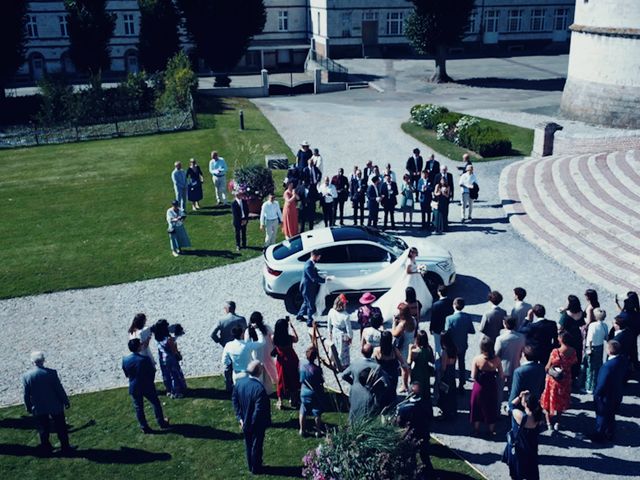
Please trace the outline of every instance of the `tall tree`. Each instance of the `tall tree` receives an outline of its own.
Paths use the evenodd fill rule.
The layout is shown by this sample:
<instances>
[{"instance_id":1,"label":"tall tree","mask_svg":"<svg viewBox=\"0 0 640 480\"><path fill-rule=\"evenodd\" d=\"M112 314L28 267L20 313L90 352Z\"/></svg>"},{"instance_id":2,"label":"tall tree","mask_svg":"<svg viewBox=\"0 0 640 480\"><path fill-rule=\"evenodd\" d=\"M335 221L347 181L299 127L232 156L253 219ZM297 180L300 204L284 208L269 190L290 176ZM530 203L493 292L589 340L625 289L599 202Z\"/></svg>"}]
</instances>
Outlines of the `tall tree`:
<instances>
[{"instance_id":1,"label":"tall tree","mask_svg":"<svg viewBox=\"0 0 640 480\"><path fill-rule=\"evenodd\" d=\"M93 87L99 86L101 71L109 68L111 63L109 43L115 30L116 15L108 12L106 8L106 0L64 0L65 6L69 15L68 22L68 30L70 42L69 56L78 70L89 74Z\"/></svg>"},{"instance_id":2,"label":"tall tree","mask_svg":"<svg viewBox=\"0 0 640 480\"><path fill-rule=\"evenodd\" d=\"M195 43L198 54L216 75L216 86L227 86L230 82L227 73L234 68L245 53L254 35L261 33L266 21L266 11L263 0L178 0L178 4L186 21L186 27L190 36Z\"/></svg>"},{"instance_id":3,"label":"tall tree","mask_svg":"<svg viewBox=\"0 0 640 480\"><path fill-rule=\"evenodd\" d=\"M456 44L461 41L468 26L471 12L474 6L474 0L408 0L414 4L414 11L407 19L405 29L405 35L418 53L435 55L435 73L430 79L434 82L440 83L452 81L446 70L447 48Z\"/></svg>"},{"instance_id":4,"label":"tall tree","mask_svg":"<svg viewBox=\"0 0 640 480\"><path fill-rule=\"evenodd\" d=\"M140 63L147 72L154 73L165 69L167 63L180 49L180 41L178 29L180 18L173 0L138 0L139 8L141 13L139 43L138 47Z\"/></svg>"},{"instance_id":5,"label":"tall tree","mask_svg":"<svg viewBox=\"0 0 640 480\"><path fill-rule=\"evenodd\" d=\"M25 51L26 35L25 28L28 5L28 0L12 0L9 2L3 2L2 9L2 15L0 15L0 101L4 100L5 96L5 87L6 83L16 72L19 67L24 63L25 59L24 55Z\"/></svg>"}]
</instances>

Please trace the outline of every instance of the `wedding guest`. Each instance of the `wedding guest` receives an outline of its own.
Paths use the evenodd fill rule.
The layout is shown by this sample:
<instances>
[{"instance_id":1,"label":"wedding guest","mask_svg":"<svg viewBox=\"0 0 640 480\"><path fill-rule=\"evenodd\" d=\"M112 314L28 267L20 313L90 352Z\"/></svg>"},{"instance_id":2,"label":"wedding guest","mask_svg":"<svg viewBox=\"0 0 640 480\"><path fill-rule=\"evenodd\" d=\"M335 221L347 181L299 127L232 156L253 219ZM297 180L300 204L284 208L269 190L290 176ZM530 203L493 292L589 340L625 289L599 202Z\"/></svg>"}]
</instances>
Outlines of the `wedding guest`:
<instances>
[{"instance_id":1,"label":"wedding guest","mask_svg":"<svg viewBox=\"0 0 640 480\"><path fill-rule=\"evenodd\" d=\"M300 182L295 190L298 203L298 219L299 233L305 232L305 226L308 226L308 230L313 230L315 222L316 202L318 193L315 186L312 188L304 182Z\"/></svg>"},{"instance_id":2,"label":"wedding guest","mask_svg":"<svg viewBox=\"0 0 640 480\"><path fill-rule=\"evenodd\" d=\"M474 169L472 165L468 165L465 169L465 173L462 174L459 181L459 185L461 189L461 223L464 223L467 216L466 212L468 211L468 220L471 222L472 218L473 200L471 191L477 183L477 178L474 173Z\"/></svg>"},{"instance_id":3,"label":"wedding guest","mask_svg":"<svg viewBox=\"0 0 640 480\"><path fill-rule=\"evenodd\" d=\"M278 378L276 364L271 354L274 348L273 339L273 332L271 328L264 323L264 318L260 312L255 311L251 315L249 321L249 326L245 331L244 341L251 341L256 343L255 358L261 362L263 367L260 379L265 387L268 395L272 394Z\"/></svg>"},{"instance_id":4,"label":"wedding guest","mask_svg":"<svg viewBox=\"0 0 640 480\"><path fill-rule=\"evenodd\" d=\"M441 335L445 329L446 318L454 313L453 303L453 299L447 296L447 287L443 285L439 285L437 288L437 293L438 299L433 304L431 310L431 318L429 328L431 334L434 339L434 346L436 354L439 357L441 353Z\"/></svg>"},{"instance_id":5,"label":"wedding guest","mask_svg":"<svg viewBox=\"0 0 640 480\"><path fill-rule=\"evenodd\" d=\"M395 208L397 203L398 189L397 184L391 180L390 175L385 175L384 180L380 186L381 203L382 203L384 213L383 218L383 228L387 228L389 218L390 220L391 228L395 230Z\"/></svg>"},{"instance_id":6,"label":"wedding guest","mask_svg":"<svg viewBox=\"0 0 640 480\"><path fill-rule=\"evenodd\" d=\"M502 382L504 376L502 368L501 359L495 355L493 339L485 335L480 342L480 354L472 360L471 376L474 381L470 401L470 420L473 425L473 435L479 435L481 422L487 425L490 436L495 436L495 424L498 416L499 408L498 387Z\"/></svg>"},{"instance_id":7,"label":"wedding guest","mask_svg":"<svg viewBox=\"0 0 640 480\"><path fill-rule=\"evenodd\" d=\"M453 175L448 172L448 167L444 164L440 169L440 173L436 174L433 180L432 185L440 184L442 178L444 178L449 188L449 204L454 200L454 186Z\"/></svg>"},{"instance_id":8,"label":"wedding guest","mask_svg":"<svg viewBox=\"0 0 640 480\"><path fill-rule=\"evenodd\" d=\"M166 213L166 219L168 226L167 231L169 235L172 255L176 257L183 253L181 249L191 247L191 242L184 226L184 221L186 217L184 210L180 208L180 202L176 200L171 202L171 206Z\"/></svg>"},{"instance_id":9,"label":"wedding guest","mask_svg":"<svg viewBox=\"0 0 640 480\"><path fill-rule=\"evenodd\" d=\"M380 345L380 340L381 334L383 330L383 318L381 314L379 315L371 315L368 326L361 330L361 344L363 349L366 345L370 345L372 348ZM377 308L376 306L371 308Z\"/></svg>"},{"instance_id":10,"label":"wedding guest","mask_svg":"<svg viewBox=\"0 0 640 480\"><path fill-rule=\"evenodd\" d=\"M153 432L147 422L143 403L145 398L150 402L153 407L155 417L161 429L166 429L170 427L168 419L164 417L162 407L156 391L154 382L155 372L155 367L149 358L139 353L141 344L139 339L131 339L128 343L130 354L122 359L122 368L129 382L129 393L131 397L138 422L143 433L148 434Z\"/></svg>"},{"instance_id":11,"label":"wedding guest","mask_svg":"<svg viewBox=\"0 0 640 480\"><path fill-rule=\"evenodd\" d=\"M383 175L389 175L391 179L392 182L396 182L397 184L397 177L395 172L393 171L390 163L387 163L384 170Z\"/></svg>"},{"instance_id":12,"label":"wedding guest","mask_svg":"<svg viewBox=\"0 0 640 480\"><path fill-rule=\"evenodd\" d=\"M391 405L396 399L396 394L399 372L403 371L403 390L407 391L408 387L406 380L408 377L408 365L398 349L393 344L393 338L390 331L383 331L381 335L380 346L374 348L373 358L376 360L380 367L389 377L389 386L386 390L383 401L384 406Z\"/></svg>"},{"instance_id":13,"label":"wedding guest","mask_svg":"<svg viewBox=\"0 0 640 480\"><path fill-rule=\"evenodd\" d=\"M244 435L246 455L249 471L253 474L260 474L263 470L263 446L266 429L270 426L271 422L270 402L264 386L260 381L262 366L259 361L255 360L247 365L247 377L240 379L234 387L232 395L232 402L236 416Z\"/></svg>"},{"instance_id":14,"label":"wedding guest","mask_svg":"<svg viewBox=\"0 0 640 480\"><path fill-rule=\"evenodd\" d=\"M359 301L360 305L357 311L357 316L360 329L360 338L363 339L364 329L370 326L373 318L378 316L380 319L380 326L384 321L381 311L378 307L371 305L376 301L376 296L369 292L365 292L360 298Z\"/></svg>"},{"instance_id":15,"label":"wedding guest","mask_svg":"<svg viewBox=\"0 0 640 480\"><path fill-rule=\"evenodd\" d=\"M422 321L421 312L422 308L422 304L417 298L416 292L414 288L410 286L405 288L405 298L404 302L408 308L410 314L415 320L417 325Z\"/></svg>"},{"instance_id":16,"label":"wedding guest","mask_svg":"<svg viewBox=\"0 0 640 480\"><path fill-rule=\"evenodd\" d=\"M318 148L314 148L312 149L313 155L312 154L311 158L313 161L313 163L320 173L321 178L323 175L323 158L320 154Z\"/></svg>"},{"instance_id":17,"label":"wedding guest","mask_svg":"<svg viewBox=\"0 0 640 480\"><path fill-rule=\"evenodd\" d=\"M463 298L459 297L454 300L453 304L455 312L446 319L445 329L449 334L456 348L459 372L459 383L458 390L461 394L464 390L464 387L467 377L465 365L465 358L468 345L468 335L476 333L473 325L472 316L462 311L465 306L465 302Z\"/></svg>"},{"instance_id":18,"label":"wedding guest","mask_svg":"<svg viewBox=\"0 0 640 480\"><path fill-rule=\"evenodd\" d=\"M410 368L410 375L411 383L418 382L422 385L421 393L424 398L428 400L429 405L431 405L431 401L430 382L432 374L434 371L433 365L435 361L434 353L429 343L427 331L421 330L416 335L414 343L410 346L407 361Z\"/></svg>"},{"instance_id":19,"label":"wedding guest","mask_svg":"<svg viewBox=\"0 0 640 480\"><path fill-rule=\"evenodd\" d=\"M210 336L213 341L219 344L224 348L227 343L231 342L234 338L232 334L234 327L239 327L244 331L247 327L247 323L245 318L236 314L236 303L233 301L227 301L224 305L224 309L225 315L217 323ZM224 374L227 393L231 393L233 385L232 375L233 371L233 365L229 364L225 366Z\"/></svg>"},{"instance_id":20,"label":"wedding guest","mask_svg":"<svg viewBox=\"0 0 640 480\"><path fill-rule=\"evenodd\" d=\"M183 398L186 385L179 364L179 354L176 343L170 334L168 321L164 319L160 319L153 325L152 330L156 342L158 346L158 355L163 381L166 391L166 395L171 398Z\"/></svg>"},{"instance_id":21,"label":"wedding guest","mask_svg":"<svg viewBox=\"0 0 640 480\"><path fill-rule=\"evenodd\" d=\"M51 424L53 425L61 445L61 450L64 456L69 454L76 448L70 445L68 431L64 411L70 407L70 403L56 370L44 367L45 359L43 352L36 351L31 353L30 359L33 364L33 368L24 374L22 379L23 383L24 399L25 408L29 414L33 415L40 442L39 448L43 455L49 455L53 449L49 439Z\"/></svg>"},{"instance_id":22,"label":"wedding guest","mask_svg":"<svg viewBox=\"0 0 640 480\"><path fill-rule=\"evenodd\" d=\"M319 189L324 222L325 227L333 226L335 223L334 213L335 207L335 202L337 198L337 194L336 187L330 183L330 178L326 175Z\"/></svg>"},{"instance_id":23,"label":"wedding guest","mask_svg":"<svg viewBox=\"0 0 640 480\"><path fill-rule=\"evenodd\" d=\"M585 387L587 392L591 394L595 387L599 371L603 363L604 345L607 338L609 329L605 322L606 316L606 312L599 308L593 310L594 320L588 325L587 334L585 345L585 354L587 367L586 370Z\"/></svg>"},{"instance_id":24,"label":"wedding guest","mask_svg":"<svg viewBox=\"0 0 640 480\"><path fill-rule=\"evenodd\" d=\"M408 357L409 347L413 342L417 333L418 323L415 318L411 313L409 306L403 302L398 307L398 313L395 315L391 332L394 338L394 343L400 351L403 358L405 359Z\"/></svg>"},{"instance_id":25,"label":"wedding guest","mask_svg":"<svg viewBox=\"0 0 640 480\"><path fill-rule=\"evenodd\" d=\"M407 226L406 218L409 217L409 225L411 227L414 208L414 198L418 181L412 181L412 178L406 173L403 178L403 182L400 193L400 209L403 214L403 225Z\"/></svg>"},{"instance_id":26,"label":"wedding guest","mask_svg":"<svg viewBox=\"0 0 640 480\"><path fill-rule=\"evenodd\" d=\"M545 388L541 400L541 404L545 412L548 430L559 430L559 420L562 413L569 409L571 400L571 386L572 382L571 373L571 368L577 361L575 349L569 345L569 335L565 332L558 336L560 347L552 350L550 357L545 368L547 375L545 381Z\"/></svg>"},{"instance_id":27,"label":"wedding guest","mask_svg":"<svg viewBox=\"0 0 640 480\"><path fill-rule=\"evenodd\" d=\"M294 182L289 182L283 196L284 200L284 204L282 216L282 230L284 235L287 240L291 238L299 233L298 218L298 210L297 208L298 196L294 190Z\"/></svg>"},{"instance_id":28,"label":"wedding guest","mask_svg":"<svg viewBox=\"0 0 640 480\"><path fill-rule=\"evenodd\" d=\"M618 309L620 310L619 315L636 337L636 342L633 342L631 355L633 367L637 370L640 369L640 363L638 359L638 353L637 338L640 333L640 301L637 292L629 291L627 294L621 305L617 294L615 297L615 302Z\"/></svg>"},{"instance_id":29,"label":"wedding guest","mask_svg":"<svg viewBox=\"0 0 640 480\"><path fill-rule=\"evenodd\" d=\"M443 178L440 183L436 185L433 195L432 209L433 215L434 230L436 234L441 234L448 229L449 194L449 187Z\"/></svg>"},{"instance_id":30,"label":"wedding guest","mask_svg":"<svg viewBox=\"0 0 640 480\"><path fill-rule=\"evenodd\" d=\"M432 223L431 219L432 213L431 203L433 200L433 190L428 178L428 173L426 170L422 172L422 176L419 181L417 186L418 196L418 201L420 205L421 215L421 229L428 229Z\"/></svg>"},{"instance_id":31,"label":"wedding guest","mask_svg":"<svg viewBox=\"0 0 640 480\"><path fill-rule=\"evenodd\" d=\"M175 200L179 203L180 207L183 211L186 211L187 191L188 189L186 172L182 168L182 162L174 162L174 169L172 172L171 176L175 194Z\"/></svg>"},{"instance_id":32,"label":"wedding guest","mask_svg":"<svg viewBox=\"0 0 640 480\"><path fill-rule=\"evenodd\" d=\"M275 325L273 339L274 348L272 355L276 357L277 383L277 388L276 390L278 399L277 408L282 411L283 405L283 399L288 397L292 407L296 407L299 399L300 384L298 375L299 363L298 357L292 345L298 342L298 336L293 325L288 318L278 319ZM290 327L292 335L289 334Z\"/></svg>"},{"instance_id":33,"label":"wedding guest","mask_svg":"<svg viewBox=\"0 0 640 480\"><path fill-rule=\"evenodd\" d=\"M527 293L525 289L521 287L517 287L513 289L514 297L514 306L511 311L510 315L516 319L516 330L520 330L524 324L528 313L532 307L530 303L524 302Z\"/></svg>"},{"instance_id":34,"label":"wedding guest","mask_svg":"<svg viewBox=\"0 0 640 480\"><path fill-rule=\"evenodd\" d=\"M297 161L297 167L301 172L308 165L308 161L312 158L313 154L312 150L310 148L309 142L305 140L301 143L301 147L298 151L296 155Z\"/></svg>"},{"instance_id":35,"label":"wedding guest","mask_svg":"<svg viewBox=\"0 0 640 480\"><path fill-rule=\"evenodd\" d=\"M514 401L515 405L523 407L511 410L512 420L512 429L508 436L509 440L501 460L508 465L511 479L539 480L539 471L538 444L540 426L543 421L543 413L538 398L527 391L523 391Z\"/></svg>"},{"instance_id":36,"label":"wedding guest","mask_svg":"<svg viewBox=\"0 0 640 480\"><path fill-rule=\"evenodd\" d=\"M440 370L437 384L438 406L442 412L441 419L448 420L454 419L457 414L456 375L455 365L459 355L456 345L449 331L445 331L441 337L441 343L442 353L439 366Z\"/></svg>"},{"instance_id":37,"label":"wedding guest","mask_svg":"<svg viewBox=\"0 0 640 480\"><path fill-rule=\"evenodd\" d=\"M580 375L580 368L582 364L583 340L582 329L585 325L585 314L582 310L578 297L574 295L568 295L567 304L563 310L558 321L559 332L567 332L569 343L576 351L577 362L572 368L571 376L576 381Z\"/></svg>"},{"instance_id":38,"label":"wedding guest","mask_svg":"<svg viewBox=\"0 0 640 480\"><path fill-rule=\"evenodd\" d=\"M534 347L537 358L542 364L546 365L549 359L551 352L557 344L558 330L556 322L545 318L546 310L543 305L535 304L528 313L526 322L521 329L521 333L525 333L526 342Z\"/></svg>"},{"instance_id":39,"label":"wedding guest","mask_svg":"<svg viewBox=\"0 0 640 480\"><path fill-rule=\"evenodd\" d=\"M359 220L361 225L364 225L364 210L367 187L366 182L362 177L362 171L357 170L354 177L352 176L350 183L350 197L352 204L354 225L358 225Z\"/></svg>"},{"instance_id":40,"label":"wedding guest","mask_svg":"<svg viewBox=\"0 0 640 480\"><path fill-rule=\"evenodd\" d=\"M187 196L189 201L192 202L192 210L196 211L201 208L199 203L203 197L202 185L204 181L203 173L200 167L197 163L196 159L192 158L189 163L190 164L186 174L188 186Z\"/></svg>"},{"instance_id":41,"label":"wedding guest","mask_svg":"<svg viewBox=\"0 0 640 480\"><path fill-rule=\"evenodd\" d=\"M305 423L306 417L310 415L315 418L315 435L319 437L323 429L321 417L324 409L323 407L325 402L324 395L324 381L321 367L316 363L318 360L318 351L316 347L310 346L306 351L306 361L300 367L299 378L301 386L300 393L299 436L305 436Z\"/></svg>"},{"instance_id":42,"label":"wedding guest","mask_svg":"<svg viewBox=\"0 0 640 480\"><path fill-rule=\"evenodd\" d=\"M331 277L320 277L316 264L320 261L321 257L320 251L314 249L310 254L309 259L305 262L299 289L303 298L303 302L297 315L296 319L300 321L306 321L308 327L312 327L314 321L313 316L316 312L316 299L321 284L331 279Z\"/></svg>"},{"instance_id":43,"label":"wedding guest","mask_svg":"<svg viewBox=\"0 0 640 480\"><path fill-rule=\"evenodd\" d=\"M155 367L155 360L152 354L149 346L152 335L151 329L146 326L147 318L144 313L137 313L134 317L128 331L129 339L130 340L138 337L141 343L140 354L144 355L150 358Z\"/></svg>"},{"instance_id":44,"label":"wedding guest","mask_svg":"<svg viewBox=\"0 0 640 480\"><path fill-rule=\"evenodd\" d=\"M237 191L235 194L235 199L232 205L232 209L233 225L235 233L236 252L247 247L247 226L249 218L249 210L248 203L243 192Z\"/></svg>"},{"instance_id":45,"label":"wedding guest","mask_svg":"<svg viewBox=\"0 0 640 480\"><path fill-rule=\"evenodd\" d=\"M223 157L220 158L217 151L211 151L211 159L209 163L209 171L212 176L212 180L215 188L216 199L218 205L222 204L227 205L226 194L226 179L227 165Z\"/></svg>"},{"instance_id":46,"label":"wedding guest","mask_svg":"<svg viewBox=\"0 0 640 480\"><path fill-rule=\"evenodd\" d=\"M411 393L406 400L399 405L398 410L398 425L407 429L408 436L419 443L418 451L422 465L417 478L432 478L434 472L430 457L430 425L433 414L430 398L426 391L427 386L418 381L412 382L411 389Z\"/></svg>"},{"instance_id":47,"label":"wedding guest","mask_svg":"<svg viewBox=\"0 0 640 480\"><path fill-rule=\"evenodd\" d=\"M344 169L339 167L337 175L333 176L331 182L335 186L337 193L336 209L334 213L335 220L337 219L339 213L339 221L340 225L344 225L344 205L349 198L350 190L350 182L344 174Z\"/></svg>"},{"instance_id":48,"label":"wedding guest","mask_svg":"<svg viewBox=\"0 0 640 480\"><path fill-rule=\"evenodd\" d=\"M374 175L372 178L371 183L368 187L366 195L368 202L368 221L367 225L371 227L377 228L378 223L378 219L379 207L381 199L379 185L380 181L378 176Z\"/></svg>"},{"instance_id":49,"label":"wedding guest","mask_svg":"<svg viewBox=\"0 0 640 480\"><path fill-rule=\"evenodd\" d=\"M234 326L231 331L233 340L224 346L222 354L222 363L225 369L232 368L232 380L234 385L242 378L246 377L247 373L247 367L251 361L256 355L256 351L264 344L260 341L252 342L248 342L244 340L244 330L239 326Z\"/></svg>"},{"instance_id":50,"label":"wedding guest","mask_svg":"<svg viewBox=\"0 0 640 480\"><path fill-rule=\"evenodd\" d=\"M413 148L413 155L408 158L406 163L405 168L409 175L412 183L416 187L420 177L420 173L423 169L423 159L418 148Z\"/></svg>"},{"instance_id":51,"label":"wedding guest","mask_svg":"<svg viewBox=\"0 0 640 480\"><path fill-rule=\"evenodd\" d=\"M328 338L337 348L341 364L343 368L347 368L350 363L350 348L353 338L353 334L351 324L351 315L346 311L347 303L347 299L344 294L340 294L335 300L333 306L328 313L327 320Z\"/></svg>"},{"instance_id":52,"label":"wedding guest","mask_svg":"<svg viewBox=\"0 0 640 480\"><path fill-rule=\"evenodd\" d=\"M278 203L275 199L275 194L272 193L267 196L267 200L263 204L261 208L260 219L260 230L265 230L265 247L272 245L276 242L278 224L283 221L283 216Z\"/></svg>"},{"instance_id":53,"label":"wedding guest","mask_svg":"<svg viewBox=\"0 0 640 480\"><path fill-rule=\"evenodd\" d=\"M182 392L186 392L187 388L186 382L180 363L183 359L183 356L179 349L178 345L178 341L179 337L182 337L185 333L184 329L180 323L169 325L169 332L174 343L175 347L176 357L177 362L176 371L177 379L179 383L179 388Z\"/></svg>"},{"instance_id":54,"label":"wedding guest","mask_svg":"<svg viewBox=\"0 0 640 480\"><path fill-rule=\"evenodd\" d=\"M483 314L479 329L481 333L495 341L499 334L503 326L504 320L507 315L506 311L499 306L503 299L502 295L497 291L494 290L489 293L488 298L491 307L489 311Z\"/></svg>"},{"instance_id":55,"label":"wedding guest","mask_svg":"<svg viewBox=\"0 0 640 480\"><path fill-rule=\"evenodd\" d=\"M503 321L504 329L496 339L495 348L496 356L500 358L502 362L502 366L506 387L510 391L514 372L520 365L521 359L525 345L525 339L524 335L516 331L516 319L511 316L507 316ZM502 400L501 394L498 401ZM498 390L502 393L502 387Z\"/></svg>"},{"instance_id":56,"label":"wedding guest","mask_svg":"<svg viewBox=\"0 0 640 480\"><path fill-rule=\"evenodd\" d=\"M523 391L528 391L537 398L540 398L544 389L546 372L545 371L545 366L540 363L537 359L535 349L530 345L525 345L523 352L524 359L519 367L514 370L512 383L508 406L510 410L513 408L513 402Z\"/></svg>"}]
</instances>

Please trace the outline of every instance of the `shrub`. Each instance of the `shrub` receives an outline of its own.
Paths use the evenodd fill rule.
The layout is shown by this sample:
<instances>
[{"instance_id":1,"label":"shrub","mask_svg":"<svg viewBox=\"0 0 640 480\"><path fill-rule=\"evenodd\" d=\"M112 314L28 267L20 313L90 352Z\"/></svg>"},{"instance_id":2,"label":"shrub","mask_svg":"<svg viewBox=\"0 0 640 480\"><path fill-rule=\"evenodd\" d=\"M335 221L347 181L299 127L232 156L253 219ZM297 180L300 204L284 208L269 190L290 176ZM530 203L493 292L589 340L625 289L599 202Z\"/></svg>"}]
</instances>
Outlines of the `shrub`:
<instances>
[{"instance_id":1,"label":"shrub","mask_svg":"<svg viewBox=\"0 0 640 480\"><path fill-rule=\"evenodd\" d=\"M60 75L47 75L37 83L43 99L39 110L36 116L37 123L43 125L56 125L69 121L73 110L73 97L74 95L72 86L68 85L64 76Z\"/></svg>"},{"instance_id":2,"label":"shrub","mask_svg":"<svg viewBox=\"0 0 640 480\"><path fill-rule=\"evenodd\" d=\"M153 111L154 107L154 89L147 84L147 75L143 72L138 73L129 73L125 81L119 84L116 89L112 89L106 90L108 108L107 115L112 116L125 115L130 116Z\"/></svg>"},{"instance_id":3,"label":"shrub","mask_svg":"<svg viewBox=\"0 0 640 480\"><path fill-rule=\"evenodd\" d=\"M464 146L474 151L483 157L492 157L506 155L510 155L512 148L511 141L498 130L490 127L482 127L475 125L468 129L465 140Z\"/></svg>"},{"instance_id":4,"label":"shrub","mask_svg":"<svg viewBox=\"0 0 640 480\"><path fill-rule=\"evenodd\" d=\"M458 121L455 126L455 134L453 140L454 143L461 146L466 146L468 143L468 135L472 127L479 124L481 122L478 118L470 116L463 116Z\"/></svg>"},{"instance_id":5,"label":"shrub","mask_svg":"<svg viewBox=\"0 0 640 480\"><path fill-rule=\"evenodd\" d=\"M243 191L250 197L262 199L275 191L275 185L271 170L261 165L249 165L249 166L237 168L234 172L234 188Z\"/></svg>"},{"instance_id":6,"label":"shrub","mask_svg":"<svg viewBox=\"0 0 640 480\"><path fill-rule=\"evenodd\" d=\"M170 59L164 73L162 91L156 102L156 109L162 112L177 110L184 111L190 109L192 96L198 85L197 75L193 72L189 58L183 51L181 51Z\"/></svg>"},{"instance_id":7,"label":"shrub","mask_svg":"<svg viewBox=\"0 0 640 480\"><path fill-rule=\"evenodd\" d=\"M435 129L441 116L449 112L446 108L438 105L430 104L419 104L412 107L410 111L412 120L415 123L420 125L424 128L431 129Z\"/></svg>"}]
</instances>

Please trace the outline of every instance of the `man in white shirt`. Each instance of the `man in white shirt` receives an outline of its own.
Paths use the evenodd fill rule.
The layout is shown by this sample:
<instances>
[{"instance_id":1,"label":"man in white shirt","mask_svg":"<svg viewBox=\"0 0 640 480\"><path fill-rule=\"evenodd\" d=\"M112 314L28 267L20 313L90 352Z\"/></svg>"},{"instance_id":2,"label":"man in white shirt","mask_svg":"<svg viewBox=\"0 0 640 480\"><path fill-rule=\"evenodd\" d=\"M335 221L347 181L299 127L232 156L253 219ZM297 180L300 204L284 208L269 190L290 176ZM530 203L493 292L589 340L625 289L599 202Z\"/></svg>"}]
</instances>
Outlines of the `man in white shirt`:
<instances>
[{"instance_id":1,"label":"man in white shirt","mask_svg":"<svg viewBox=\"0 0 640 480\"><path fill-rule=\"evenodd\" d=\"M517 287L513 289L514 295L514 306L511 311L510 315L516 319L516 330L520 330L520 328L524 325L528 312L532 309L532 305L524 301L527 294L526 290L521 287Z\"/></svg>"},{"instance_id":2,"label":"man in white shirt","mask_svg":"<svg viewBox=\"0 0 640 480\"><path fill-rule=\"evenodd\" d=\"M265 230L265 248L275 243L276 239L278 225L282 220L282 213L279 205L275 198L275 194L269 194L266 201L263 204L261 208L260 219L260 230Z\"/></svg>"},{"instance_id":3,"label":"man in white shirt","mask_svg":"<svg viewBox=\"0 0 640 480\"><path fill-rule=\"evenodd\" d=\"M465 172L460 176L459 185L461 188L461 222L465 222L465 210L468 210L468 219L472 221L472 212L473 200L471 197L470 189L474 188L474 184L477 184L477 179L473 171L473 165L468 165Z\"/></svg>"},{"instance_id":4,"label":"man in white shirt","mask_svg":"<svg viewBox=\"0 0 640 480\"><path fill-rule=\"evenodd\" d=\"M226 178L227 166L225 160L221 157L219 157L217 151L213 151L211 154L211 160L209 164L209 169L213 182L215 188L217 203L227 205L226 194Z\"/></svg>"},{"instance_id":5,"label":"man in white shirt","mask_svg":"<svg viewBox=\"0 0 640 480\"><path fill-rule=\"evenodd\" d=\"M253 359L253 355L256 349L263 345L263 342L258 341L256 342L243 340L243 328L239 326L234 326L232 332L233 340L224 346L222 357L222 361L225 368L228 368L231 364L233 384L239 379L247 376L247 368L249 364Z\"/></svg>"}]
</instances>

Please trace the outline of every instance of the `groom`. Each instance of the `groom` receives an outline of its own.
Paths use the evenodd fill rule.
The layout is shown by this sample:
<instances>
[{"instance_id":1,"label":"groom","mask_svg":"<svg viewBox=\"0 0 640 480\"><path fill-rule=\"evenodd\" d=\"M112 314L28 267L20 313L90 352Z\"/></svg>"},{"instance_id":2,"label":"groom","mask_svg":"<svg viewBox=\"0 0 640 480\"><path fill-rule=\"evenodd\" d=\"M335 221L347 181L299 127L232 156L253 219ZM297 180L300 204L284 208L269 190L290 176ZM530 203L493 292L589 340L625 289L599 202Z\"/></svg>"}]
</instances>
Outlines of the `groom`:
<instances>
[{"instance_id":1,"label":"groom","mask_svg":"<svg viewBox=\"0 0 640 480\"><path fill-rule=\"evenodd\" d=\"M320 260L321 256L317 250L311 251L310 259L304 264L302 279L300 285L300 289L303 299L303 303L297 315L297 320L306 321L308 327L312 327L313 323L313 316L316 312L316 299L319 289L320 284L325 283L326 279L322 278L319 274L315 264ZM305 314L307 317L305 320Z\"/></svg>"}]
</instances>

